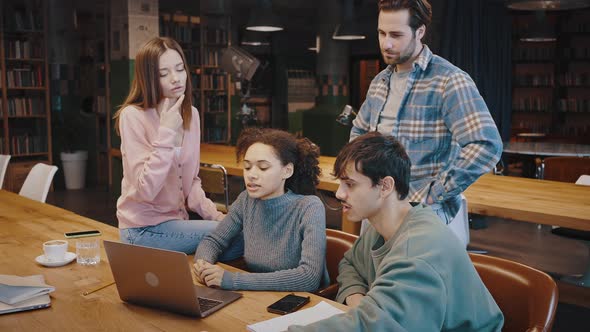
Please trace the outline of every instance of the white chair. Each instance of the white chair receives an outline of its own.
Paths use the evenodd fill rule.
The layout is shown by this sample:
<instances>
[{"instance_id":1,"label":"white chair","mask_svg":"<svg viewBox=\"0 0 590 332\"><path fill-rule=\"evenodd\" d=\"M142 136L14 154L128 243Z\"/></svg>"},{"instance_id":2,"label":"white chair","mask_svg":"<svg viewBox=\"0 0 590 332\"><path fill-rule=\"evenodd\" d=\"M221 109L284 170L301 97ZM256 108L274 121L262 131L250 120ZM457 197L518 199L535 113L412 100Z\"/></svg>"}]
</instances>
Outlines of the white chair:
<instances>
[{"instance_id":1,"label":"white chair","mask_svg":"<svg viewBox=\"0 0 590 332\"><path fill-rule=\"evenodd\" d=\"M0 189L2 189L5 175L6 171L8 167L9 161L11 159L11 155L1 155L0 153Z\"/></svg>"},{"instance_id":2,"label":"white chair","mask_svg":"<svg viewBox=\"0 0 590 332\"><path fill-rule=\"evenodd\" d=\"M470 240L469 225L469 221L467 203L466 197L461 193L461 206L455 217L451 221L448 226L466 248ZM369 225L368 219L363 219L361 226L360 234L364 233Z\"/></svg>"},{"instance_id":3,"label":"white chair","mask_svg":"<svg viewBox=\"0 0 590 332\"><path fill-rule=\"evenodd\" d=\"M577 185L581 185L590 186L590 175L580 175L580 176L575 183Z\"/></svg>"},{"instance_id":4,"label":"white chair","mask_svg":"<svg viewBox=\"0 0 590 332\"><path fill-rule=\"evenodd\" d=\"M467 203L466 197L461 193L461 206L457 214L453 219L448 225L451 230L459 239L466 248L470 240L469 225L469 221Z\"/></svg>"},{"instance_id":5,"label":"white chair","mask_svg":"<svg viewBox=\"0 0 590 332\"><path fill-rule=\"evenodd\" d=\"M35 200L45 203L46 199L53 178L59 167L41 163L37 163L30 171L25 180L19 193L19 195Z\"/></svg>"}]
</instances>

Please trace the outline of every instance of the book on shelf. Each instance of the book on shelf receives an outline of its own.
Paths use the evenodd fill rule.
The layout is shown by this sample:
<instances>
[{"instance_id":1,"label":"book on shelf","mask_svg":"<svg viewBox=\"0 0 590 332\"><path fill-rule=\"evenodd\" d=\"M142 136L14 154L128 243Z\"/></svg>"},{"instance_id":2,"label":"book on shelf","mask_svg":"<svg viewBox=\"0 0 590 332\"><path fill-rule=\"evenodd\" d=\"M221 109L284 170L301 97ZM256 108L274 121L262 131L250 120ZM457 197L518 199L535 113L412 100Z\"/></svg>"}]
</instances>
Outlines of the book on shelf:
<instances>
[{"instance_id":1,"label":"book on shelf","mask_svg":"<svg viewBox=\"0 0 590 332\"><path fill-rule=\"evenodd\" d=\"M30 87L43 87L43 69L41 65L29 66L26 65L19 68L11 68L7 70L7 82L9 88Z\"/></svg>"},{"instance_id":2,"label":"book on shelf","mask_svg":"<svg viewBox=\"0 0 590 332\"><path fill-rule=\"evenodd\" d=\"M43 29L42 13L40 10L36 10L19 8L8 8L8 12L6 16L6 21L5 25L7 31L37 31Z\"/></svg>"}]
</instances>

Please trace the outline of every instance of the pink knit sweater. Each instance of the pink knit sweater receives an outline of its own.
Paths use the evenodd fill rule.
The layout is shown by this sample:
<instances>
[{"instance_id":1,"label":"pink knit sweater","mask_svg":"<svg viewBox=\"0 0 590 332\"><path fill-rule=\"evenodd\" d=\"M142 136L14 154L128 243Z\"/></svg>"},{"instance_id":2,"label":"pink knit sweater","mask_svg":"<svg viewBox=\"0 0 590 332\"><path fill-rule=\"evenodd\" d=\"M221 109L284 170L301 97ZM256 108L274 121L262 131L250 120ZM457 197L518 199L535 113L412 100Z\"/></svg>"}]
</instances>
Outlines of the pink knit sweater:
<instances>
[{"instance_id":1,"label":"pink knit sweater","mask_svg":"<svg viewBox=\"0 0 590 332\"><path fill-rule=\"evenodd\" d=\"M144 111L133 106L127 106L120 115L121 149L123 164L123 175L120 198L117 203L117 216L120 228L130 228L156 225L165 221L176 219L188 219L186 206L208 220L219 220L222 214L216 210L215 204L204 195L198 175L200 155L200 127L198 111L193 107L192 119L189 130L184 132L182 150L179 157L174 151L175 131L158 125L160 121L156 110L152 108Z\"/></svg>"}]
</instances>

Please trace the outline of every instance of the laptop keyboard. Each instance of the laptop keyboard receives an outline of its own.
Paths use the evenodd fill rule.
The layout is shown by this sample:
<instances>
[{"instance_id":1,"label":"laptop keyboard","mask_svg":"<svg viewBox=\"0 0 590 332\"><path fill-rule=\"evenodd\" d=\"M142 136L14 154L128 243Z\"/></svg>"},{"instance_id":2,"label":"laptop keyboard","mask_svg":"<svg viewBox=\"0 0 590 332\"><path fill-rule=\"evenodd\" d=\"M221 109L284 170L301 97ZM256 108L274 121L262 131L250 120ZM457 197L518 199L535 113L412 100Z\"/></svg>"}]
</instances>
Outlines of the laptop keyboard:
<instances>
[{"instance_id":1,"label":"laptop keyboard","mask_svg":"<svg viewBox=\"0 0 590 332\"><path fill-rule=\"evenodd\" d=\"M208 298L198 297L198 300L201 312L204 312L209 310L217 306L222 304L223 302L221 301L209 299Z\"/></svg>"}]
</instances>

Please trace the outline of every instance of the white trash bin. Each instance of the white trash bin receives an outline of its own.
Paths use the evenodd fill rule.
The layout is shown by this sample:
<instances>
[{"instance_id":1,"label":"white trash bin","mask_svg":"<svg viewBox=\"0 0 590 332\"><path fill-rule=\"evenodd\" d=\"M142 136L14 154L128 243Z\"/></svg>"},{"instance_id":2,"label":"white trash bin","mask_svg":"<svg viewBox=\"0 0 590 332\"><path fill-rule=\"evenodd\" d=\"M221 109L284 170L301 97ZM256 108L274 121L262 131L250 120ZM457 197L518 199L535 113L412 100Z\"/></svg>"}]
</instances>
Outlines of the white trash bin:
<instances>
[{"instance_id":1,"label":"white trash bin","mask_svg":"<svg viewBox=\"0 0 590 332\"><path fill-rule=\"evenodd\" d=\"M88 151L76 151L72 153L61 152L61 158L64 172L66 189L79 189L84 188L85 184L86 166L88 155Z\"/></svg>"}]
</instances>

